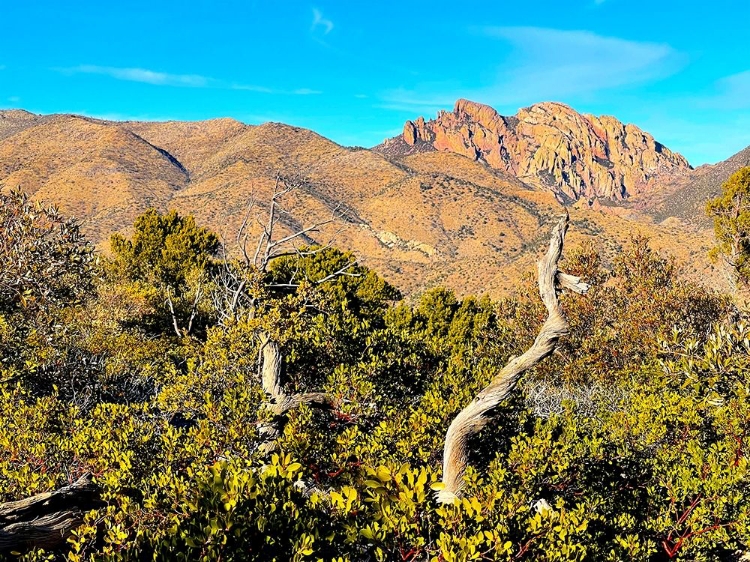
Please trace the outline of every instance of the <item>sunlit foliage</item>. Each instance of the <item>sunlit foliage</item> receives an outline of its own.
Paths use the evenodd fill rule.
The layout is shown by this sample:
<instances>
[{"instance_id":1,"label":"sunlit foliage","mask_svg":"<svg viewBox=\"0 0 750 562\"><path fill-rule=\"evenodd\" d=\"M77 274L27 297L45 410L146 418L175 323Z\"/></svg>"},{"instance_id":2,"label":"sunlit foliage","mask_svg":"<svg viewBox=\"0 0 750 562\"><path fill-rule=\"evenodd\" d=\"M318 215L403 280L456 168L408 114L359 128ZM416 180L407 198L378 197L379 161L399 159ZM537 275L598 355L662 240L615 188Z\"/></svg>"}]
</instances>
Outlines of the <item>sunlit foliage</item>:
<instances>
[{"instance_id":1,"label":"sunlit foliage","mask_svg":"<svg viewBox=\"0 0 750 562\"><path fill-rule=\"evenodd\" d=\"M733 269L739 282L746 286L750 283L750 167L744 167L734 173L722 186L722 193L717 197L709 201L707 205L707 214L714 219L714 228L717 244L711 251L712 257L716 258L723 257Z\"/></svg>"},{"instance_id":2,"label":"sunlit foliage","mask_svg":"<svg viewBox=\"0 0 750 562\"><path fill-rule=\"evenodd\" d=\"M307 248L274 262L266 273L216 257L215 237L195 226L193 219L151 212L138 220L134 237L113 239L114 257L97 274L90 248L52 228L19 230L22 240L43 240L32 262L31 271L37 271L46 294L3 278L0 346L0 502L55 488L91 471L103 489L107 507L89 514L60 553L26 552L20 559L66 556L69 560L723 560L750 548L750 328L726 298L681 280L675 265L638 238L608 270L590 247L569 251L565 270L583 276L594 285L588 296L564 296L563 305L573 330L558 354L526 377L513 397L499 408L495 420L476 437L464 497L454 505L437 505L435 497L446 426L510 357L528 347L544 316L530 278L512 297L497 302L485 297L464 299L438 287L406 304L397 291L370 269L354 263L354 256L329 248ZM262 426L269 420L258 372L259 332L271 334L282 350L288 392L326 391L333 398L333 408L321 411L304 406L291 411L273 454L259 450ZM36 224L38 210L23 198L3 199L6 224ZM98 361L86 378L57 357L72 357L72 349ZM57 263L61 276L47 281L32 263ZM54 256L77 256L72 262L87 275L64 277L69 267ZM200 310L200 330L184 330L195 301ZM44 389L38 383L40 364L50 382ZM244 296L227 309L238 286Z\"/></svg>"},{"instance_id":3,"label":"sunlit foliage","mask_svg":"<svg viewBox=\"0 0 750 562\"><path fill-rule=\"evenodd\" d=\"M92 295L96 273L96 264L92 249L85 242L76 223L62 218L55 208L33 203L20 190L0 195L0 380L12 381L22 380L27 388L36 393L50 392L56 383L69 395L76 391L75 377L87 379L90 371L98 369L98 358L82 349L78 341L80 334L68 323Z\"/></svg>"}]
</instances>

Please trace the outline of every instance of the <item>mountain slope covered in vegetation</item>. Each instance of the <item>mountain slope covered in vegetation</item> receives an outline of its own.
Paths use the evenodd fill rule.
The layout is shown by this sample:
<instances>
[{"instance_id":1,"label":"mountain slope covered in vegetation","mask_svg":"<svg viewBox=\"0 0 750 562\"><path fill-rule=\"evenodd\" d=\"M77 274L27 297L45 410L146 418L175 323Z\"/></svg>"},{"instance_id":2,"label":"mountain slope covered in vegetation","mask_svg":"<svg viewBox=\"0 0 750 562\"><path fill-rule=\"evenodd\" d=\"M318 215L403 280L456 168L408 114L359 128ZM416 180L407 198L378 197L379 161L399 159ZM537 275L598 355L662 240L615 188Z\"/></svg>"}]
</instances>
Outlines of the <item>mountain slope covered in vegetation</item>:
<instances>
[{"instance_id":1,"label":"mountain slope covered in vegetation","mask_svg":"<svg viewBox=\"0 0 750 562\"><path fill-rule=\"evenodd\" d=\"M297 177L299 188L285 200L291 219L280 227L291 233L299 222L319 222L336 215L337 220L310 234L307 242L329 243L356 253L361 262L376 269L389 281L410 295L441 284L462 295L485 292L497 297L506 294L513 280L533 262L532 249L538 246L559 210L558 189L528 179L517 169L497 169L477 159L445 150L418 151L409 155L342 147L308 130L272 123L251 127L227 118L202 122L109 122L74 116L39 116L20 111L0 112L0 185L4 193L19 186L37 200L58 204L62 213L79 218L84 232L97 247L107 248L109 232L131 233L134 219L150 207L193 215L226 242L234 240L253 202L253 217L266 208L278 176ZM608 264L634 233L649 236L655 248L668 249L686 266L686 274L727 289L725 278L705 257L712 241L709 229L686 227L684 220L654 220L648 208L639 210L628 202L586 196L571 207L573 241L592 240ZM654 161L657 169L693 176L685 162L648 140L649 149L640 156ZM638 178L640 164L625 165L624 160L617 169L621 177ZM664 173L645 180L649 193L658 193ZM253 236L260 235L260 226L252 219L247 225ZM563 113L578 123L583 118L568 108ZM550 174L569 173L550 161ZM595 142L581 137L575 150ZM591 147L586 158L599 168Z\"/></svg>"}]
</instances>

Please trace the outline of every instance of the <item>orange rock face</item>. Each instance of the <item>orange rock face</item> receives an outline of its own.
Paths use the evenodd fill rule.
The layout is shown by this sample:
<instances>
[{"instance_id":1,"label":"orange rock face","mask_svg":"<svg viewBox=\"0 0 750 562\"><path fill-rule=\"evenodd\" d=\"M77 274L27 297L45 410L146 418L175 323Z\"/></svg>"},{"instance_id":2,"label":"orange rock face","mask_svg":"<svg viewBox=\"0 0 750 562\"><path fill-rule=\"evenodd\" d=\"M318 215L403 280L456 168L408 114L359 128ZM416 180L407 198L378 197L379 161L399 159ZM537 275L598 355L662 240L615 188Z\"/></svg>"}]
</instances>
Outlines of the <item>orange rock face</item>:
<instances>
[{"instance_id":1,"label":"orange rock face","mask_svg":"<svg viewBox=\"0 0 750 562\"><path fill-rule=\"evenodd\" d=\"M423 118L406 122L402 141L410 147L424 143L439 151L449 151L485 162L491 167L511 173L525 182L551 189L561 201L570 201L585 197L602 197L619 200L650 190L659 174L691 169L686 159L655 141L651 135L630 124L626 125L612 117L580 114L562 103L546 102L522 109L514 116L502 116L491 107L466 100L457 100L453 112L440 112L436 119L425 122Z\"/></svg>"}]
</instances>

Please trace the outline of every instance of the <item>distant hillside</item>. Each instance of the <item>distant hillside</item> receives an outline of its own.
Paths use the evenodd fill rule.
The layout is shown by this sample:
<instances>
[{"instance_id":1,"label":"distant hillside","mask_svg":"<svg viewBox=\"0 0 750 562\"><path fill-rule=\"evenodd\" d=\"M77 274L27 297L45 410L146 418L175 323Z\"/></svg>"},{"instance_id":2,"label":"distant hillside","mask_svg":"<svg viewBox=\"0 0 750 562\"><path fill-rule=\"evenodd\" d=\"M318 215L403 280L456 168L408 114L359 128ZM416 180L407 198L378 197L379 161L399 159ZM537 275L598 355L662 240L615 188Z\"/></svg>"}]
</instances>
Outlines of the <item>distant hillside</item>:
<instances>
[{"instance_id":1,"label":"distant hillside","mask_svg":"<svg viewBox=\"0 0 750 562\"><path fill-rule=\"evenodd\" d=\"M154 146L124 127L76 116L60 115L36 120L0 141L0 182L7 187L19 186L38 199L55 202L68 214L84 219L89 236L95 241L104 240L112 231L121 229L149 207L165 208L176 192L186 187L188 182L188 172L165 151ZM31 122L27 117L22 116L22 125Z\"/></svg>"},{"instance_id":2,"label":"distant hillside","mask_svg":"<svg viewBox=\"0 0 750 562\"><path fill-rule=\"evenodd\" d=\"M453 152L486 163L493 168L507 172L532 185L549 189L563 202L575 201L581 198L601 197L620 200L655 189L662 176L688 173L691 169L686 159L661 145L649 134L630 124L625 125L613 117L584 115L561 103L543 102L521 110L514 116L502 116L491 107L466 100L458 100L452 112L441 111L435 120L426 121L422 118L406 122L402 135L386 141L373 149L391 157L400 157L410 154L435 150Z\"/></svg>"},{"instance_id":3,"label":"distant hillside","mask_svg":"<svg viewBox=\"0 0 750 562\"><path fill-rule=\"evenodd\" d=\"M0 112L0 190L20 186L38 199L58 203L64 213L78 217L90 239L105 249L111 231L129 232L135 217L151 206L163 211L172 208L192 215L223 237L230 252L250 200L256 201L255 211L263 215L277 174L305 176L302 188L286 197L285 232L336 214L339 219L308 239L349 249L410 295L439 284L461 293L505 294L522 272L532 267L552 221L562 210L557 198L568 189L564 183L556 190L526 175L490 166L487 159L427 148L390 152L383 146L373 150L345 148L311 131L274 122L252 127L230 119L195 122L111 122L69 115L37 116L21 111ZM655 248L668 248L689 266L688 273L699 279L722 281L705 258L712 239L705 231L687 231L680 225L658 225L641 210L582 202L570 208L572 223L569 239L572 246L589 239L609 260L636 232L651 236ZM691 173L683 159L654 144L646 134L633 141L634 131L626 126L624 139L639 162L654 162L653 173L663 170ZM559 158L547 142L536 153L549 155L549 182L569 155L562 148ZM656 191L655 178L634 167L621 181L642 181ZM562 129L538 125L550 134L541 139L556 139ZM559 119L569 124L578 118L562 108ZM574 166L581 173L588 169L580 158ZM255 236L261 227L250 221ZM540 113L532 107L527 120ZM654 146L653 155L642 147Z\"/></svg>"},{"instance_id":4,"label":"distant hillside","mask_svg":"<svg viewBox=\"0 0 750 562\"><path fill-rule=\"evenodd\" d=\"M642 206L650 211L657 221L663 221L670 217L675 217L699 224L710 225L710 220L705 214L706 201L717 196L721 191L721 186L734 172L743 167L750 166L750 146L744 149L726 160L717 164L703 166L695 170L695 172L676 184L673 188L664 190L655 201L648 202Z\"/></svg>"},{"instance_id":5,"label":"distant hillside","mask_svg":"<svg viewBox=\"0 0 750 562\"><path fill-rule=\"evenodd\" d=\"M0 110L0 139L1 139L16 133L37 123L46 117L33 114L23 110Z\"/></svg>"}]
</instances>

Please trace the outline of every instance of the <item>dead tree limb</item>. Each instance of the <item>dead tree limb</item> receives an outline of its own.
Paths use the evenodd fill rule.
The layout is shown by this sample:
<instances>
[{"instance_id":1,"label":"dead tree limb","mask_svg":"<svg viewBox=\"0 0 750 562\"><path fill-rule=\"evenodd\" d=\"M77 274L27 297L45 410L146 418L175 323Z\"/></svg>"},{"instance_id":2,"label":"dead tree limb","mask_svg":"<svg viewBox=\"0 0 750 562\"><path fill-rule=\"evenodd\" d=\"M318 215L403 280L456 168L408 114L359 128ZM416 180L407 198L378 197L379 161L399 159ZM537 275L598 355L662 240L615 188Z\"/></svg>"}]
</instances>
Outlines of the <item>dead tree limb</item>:
<instances>
[{"instance_id":1,"label":"dead tree limb","mask_svg":"<svg viewBox=\"0 0 750 562\"><path fill-rule=\"evenodd\" d=\"M521 375L539 363L554 351L560 337L568 334L569 326L560 309L557 294L558 290L567 289L580 294L586 293L589 287L578 278L558 271L557 265L562 253L569 218L567 213L553 229L548 252L538 264L538 283L540 295L548 312L548 316L533 344L522 356L513 358L453 421L446 434L443 462L443 489L438 492L437 499L439 503L450 503L460 496L469 453L468 446L469 439L483 428L489 421L489 413L512 391Z\"/></svg>"},{"instance_id":2,"label":"dead tree limb","mask_svg":"<svg viewBox=\"0 0 750 562\"><path fill-rule=\"evenodd\" d=\"M90 474L86 474L73 483L51 492L42 493L22 500L0 504L0 553L15 551L22 552L37 548L51 550L63 546L71 531L82 524L84 513L89 510L98 508L104 505L100 498L101 492L99 486L92 482Z\"/></svg>"},{"instance_id":3,"label":"dead tree limb","mask_svg":"<svg viewBox=\"0 0 750 562\"><path fill-rule=\"evenodd\" d=\"M340 204L331 209L330 217L306 226L293 224L294 231L286 235L279 235L279 227L286 224L281 217L291 215L282 205L285 196L308 185L303 177L286 178L277 173L274 183L273 193L267 205L260 205L254 195L249 201L245 215L235 239L241 256L239 263L231 263L223 246L223 268L217 279L219 286L210 295L221 318L219 323L224 325L241 309L250 310L252 315L257 303L255 297L247 294L253 274L263 276L267 273L272 262L281 258L296 256L300 258L313 256L330 248L334 237L340 233L343 226L327 241L319 244L309 236L320 232L322 228L344 217ZM277 283L261 282L266 290L282 289L296 289L302 282L297 276L298 270L288 279ZM308 283L321 284L339 276L360 276L347 270L358 264L354 259L339 270L319 280L305 279ZM250 246L250 226L252 217L261 230L252 252ZM315 245L307 248L301 247L301 243ZM267 215L263 217L263 210L267 206ZM179 327L175 327L175 332L181 333Z\"/></svg>"},{"instance_id":4,"label":"dead tree limb","mask_svg":"<svg viewBox=\"0 0 750 562\"><path fill-rule=\"evenodd\" d=\"M167 289L167 298L166 302L168 305L172 321L173 328L177 336L181 338L191 334L193 323L197 315L199 306L203 293L202 283L199 280L195 294L191 309L191 313L188 322L187 326L184 330L180 326L176 315L172 298L172 288L168 286Z\"/></svg>"},{"instance_id":5,"label":"dead tree limb","mask_svg":"<svg viewBox=\"0 0 750 562\"><path fill-rule=\"evenodd\" d=\"M305 188L307 181L301 177L286 178L277 173L273 186L273 192L267 205L259 206L254 196L250 201L236 238L242 258L239 263L230 264L225 252L223 268L218 278L218 288L211 296L224 324L242 313L253 319L267 292L296 290L305 282L314 285L320 285L342 276L360 277L359 273L351 270L357 265L356 260L351 260L336 271L317 280L308 278L299 265L284 280L272 281L267 278L271 263L281 258L296 256L300 258L312 256L330 247L330 241L320 246L302 248L300 243L315 243L310 234L321 232L321 228L341 218L340 205L333 207L330 217L306 226L289 219L291 215L282 205L285 196L292 192ZM288 394L284 391L283 376L283 357L279 341L266 330L258 328L256 333L260 342L258 368L262 386L267 398L262 405L272 419L259 427L261 442L258 450L265 454L273 451L287 421L289 412L304 404L321 408L333 408L332 397L322 392ZM250 225L253 219L260 232L257 241L250 247ZM289 228L289 222L292 226L289 234L279 233L280 225ZM262 216L262 207L267 209L267 216Z\"/></svg>"},{"instance_id":6,"label":"dead tree limb","mask_svg":"<svg viewBox=\"0 0 750 562\"><path fill-rule=\"evenodd\" d=\"M317 392L294 394L286 394L283 389L282 370L282 356L279 344L275 341L265 332L260 332L259 337L261 344L261 381L262 387L269 399L264 406L270 410L272 417L271 421L260 428L260 432L263 442L258 449L265 454L273 452L276 447L276 441L281 434L287 419L287 414L292 410L304 404L316 407L328 409L333 407L333 400L327 393Z\"/></svg>"},{"instance_id":7,"label":"dead tree limb","mask_svg":"<svg viewBox=\"0 0 750 562\"><path fill-rule=\"evenodd\" d=\"M281 220L280 215L289 213L281 207L281 202L284 196L303 187L307 182L302 178L283 178L277 173L274 185L273 194L270 200L267 219L263 220L256 216L256 221L262 230L252 260L248 262L249 255L245 247L241 248L247 264L252 263L259 271L266 271L271 261L280 257L299 253L296 247L292 250L284 250L300 239L310 241L309 234L319 232L322 227L337 220L339 213L339 206L334 207L330 218L315 223L306 227L302 227L286 236L276 238L276 226ZM247 242L247 235L242 240L243 247ZM243 230L247 223L243 223Z\"/></svg>"}]
</instances>

